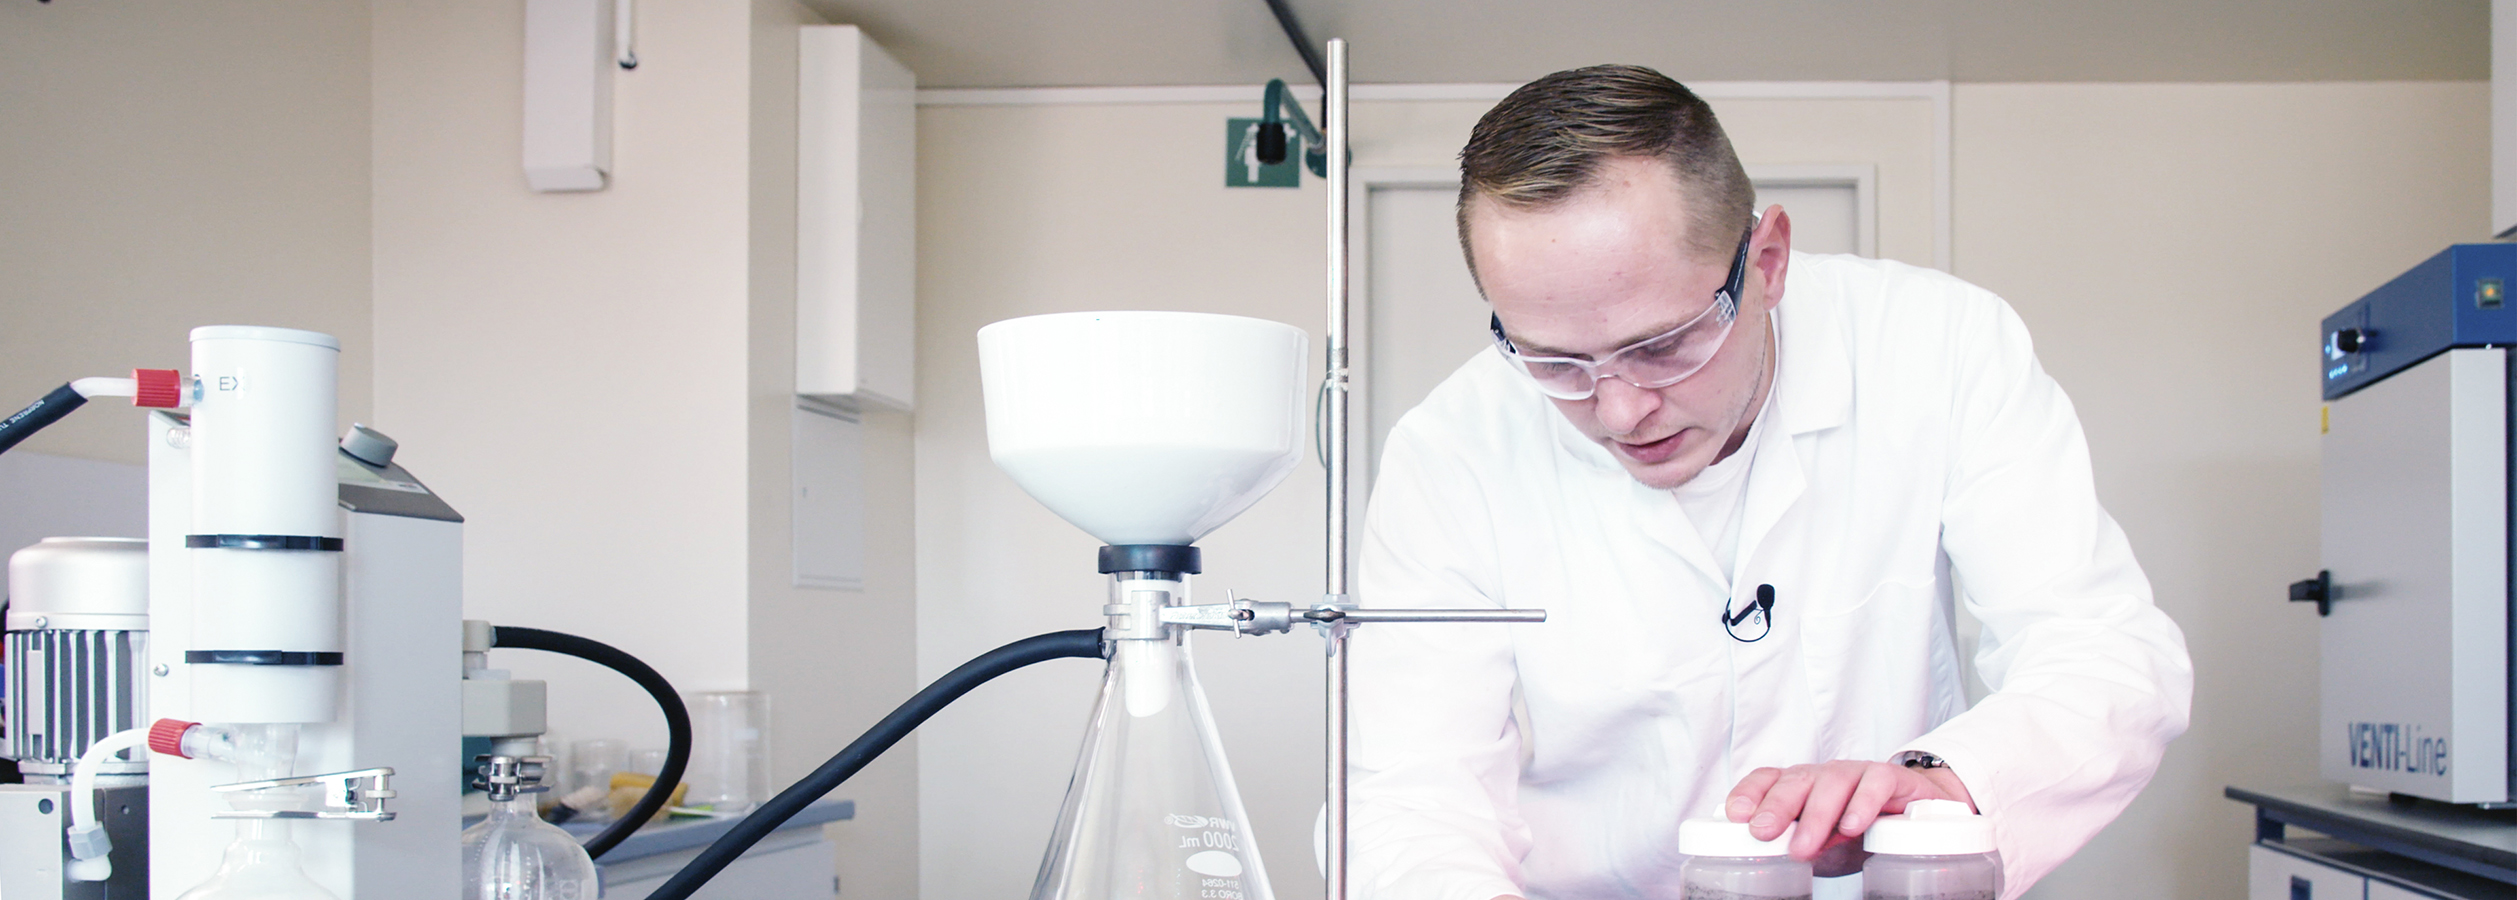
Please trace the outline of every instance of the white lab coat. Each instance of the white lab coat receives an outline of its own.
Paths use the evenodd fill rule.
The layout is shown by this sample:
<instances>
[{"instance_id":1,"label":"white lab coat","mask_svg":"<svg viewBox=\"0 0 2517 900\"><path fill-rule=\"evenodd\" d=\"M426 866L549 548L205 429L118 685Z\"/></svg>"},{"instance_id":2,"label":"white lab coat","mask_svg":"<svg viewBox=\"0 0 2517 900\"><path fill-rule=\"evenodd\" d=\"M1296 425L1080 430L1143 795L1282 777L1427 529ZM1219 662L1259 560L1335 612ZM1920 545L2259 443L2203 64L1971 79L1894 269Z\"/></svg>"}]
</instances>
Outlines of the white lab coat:
<instances>
[{"instance_id":1,"label":"white lab coat","mask_svg":"<svg viewBox=\"0 0 2517 900\"><path fill-rule=\"evenodd\" d=\"M1779 316L1776 392L1753 458L1737 551L1741 602L1761 583L1776 588L1772 634L1753 644L1732 639L1717 620L1732 589L1671 493L1639 484L1493 352L1472 359L1394 427L1381 464L1363 539L1359 602L1368 607L1544 607L1546 624L1365 626L1353 648L1353 882L1358 897L1385 900L1677 897L1678 822L1711 814L1751 768L1928 751L1949 761L1996 827L2010 898L2061 863L2131 802L2187 720L2192 674L2180 631L2159 609L2121 531L2096 500L2085 442L2071 403L2039 366L2022 323L1999 297L1940 272L1853 257L1794 255ZM1953 597L1984 625L1974 662L1992 694L1969 710L1953 630Z\"/></svg>"}]
</instances>

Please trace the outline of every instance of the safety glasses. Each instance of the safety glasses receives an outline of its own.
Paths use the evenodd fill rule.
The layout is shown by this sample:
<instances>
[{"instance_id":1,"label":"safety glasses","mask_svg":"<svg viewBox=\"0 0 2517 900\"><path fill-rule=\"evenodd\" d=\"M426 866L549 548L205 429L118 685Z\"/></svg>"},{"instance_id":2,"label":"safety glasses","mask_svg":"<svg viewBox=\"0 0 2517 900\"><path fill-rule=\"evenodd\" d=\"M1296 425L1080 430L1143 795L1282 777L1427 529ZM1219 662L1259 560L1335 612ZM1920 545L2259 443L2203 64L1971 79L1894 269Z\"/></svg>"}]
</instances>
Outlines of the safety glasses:
<instances>
[{"instance_id":1,"label":"safety glasses","mask_svg":"<svg viewBox=\"0 0 2517 900\"><path fill-rule=\"evenodd\" d=\"M1726 282L1715 294L1715 303L1691 319L1664 333L1625 346L1597 361L1561 357L1523 355L1505 334L1498 316L1490 316L1490 328L1498 350L1532 378L1544 395L1567 401L1591 398L1601 377L1617 377L1641 389L1656 389L1675 384L1698 372L1718 352L1737 316L1739 294L1743 286L1746 256L1754 229L1753 221L1739 244Z\"/></svg>"}]
</instances>

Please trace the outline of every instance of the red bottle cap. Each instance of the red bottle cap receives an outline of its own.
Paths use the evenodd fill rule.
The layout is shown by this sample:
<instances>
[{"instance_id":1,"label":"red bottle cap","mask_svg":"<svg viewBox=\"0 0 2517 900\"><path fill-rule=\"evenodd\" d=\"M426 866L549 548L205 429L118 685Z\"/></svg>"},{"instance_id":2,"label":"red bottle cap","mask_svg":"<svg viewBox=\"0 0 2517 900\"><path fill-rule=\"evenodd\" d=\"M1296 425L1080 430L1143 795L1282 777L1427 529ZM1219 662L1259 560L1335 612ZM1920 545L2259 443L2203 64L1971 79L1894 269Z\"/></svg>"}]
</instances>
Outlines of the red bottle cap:
<instances>
[{"instance_id":1,"label":"red bottle cap","mask_svg":"<svg viewBox=\"0 0 2517 900\"><path fill-rule=\"evenodd\" d=\"M185 758L191 758L182 751L182 736L198 723L168 718L158 720L151 725L148 737L148 746L153 752Z\"/></svg>"},{"instance_id":2,"label":"red bottle cap","mask_svg":"<svg viewBox=\"0 0 2517 900\"><path fill-rule=\"evenodd\" d=\"M172 369L134 369L132 374L138 388L133 403L138 407L175 408L181 406L182 392L180 371Z\"/></svg>"}]
</instances>

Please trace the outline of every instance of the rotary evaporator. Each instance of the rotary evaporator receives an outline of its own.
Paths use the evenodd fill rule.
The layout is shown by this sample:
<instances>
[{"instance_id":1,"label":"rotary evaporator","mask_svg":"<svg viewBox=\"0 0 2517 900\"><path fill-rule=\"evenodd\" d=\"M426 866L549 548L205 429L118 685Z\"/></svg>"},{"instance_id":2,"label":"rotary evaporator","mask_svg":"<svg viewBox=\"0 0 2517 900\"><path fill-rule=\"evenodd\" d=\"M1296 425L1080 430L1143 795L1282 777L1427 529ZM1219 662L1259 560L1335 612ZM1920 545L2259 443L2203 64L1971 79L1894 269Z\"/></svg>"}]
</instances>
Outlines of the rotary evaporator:
<instances>
[{"instance_id":1,"label":"rotary evaporator","mask_svg":"<svg viewBox=\"0 0 2517 900\"><path fill-rule=\"evenodd\" d=\"M193 330L191 371L138 369L128 378L81 378L0 423L0 452L97 397L125 397L146 411L148 531L146 538L48 538L10 557L5 755L17 762L25 783L0 786L0 894L13 900L335 898L455 895L466 879L461 804L465 781L513 792L534 790L546 688L486 666L492 647L535 648L594 659L639 681L663 708L674 743L665 783L677 780L691 741L680 699L653 670L602 643L553 632L461 620L461 515L394 460L397 443L364 425L333 439L339 342L326 334L281 328L216 325ZM555 836L565 847L547 872L571 873L592 896L592 859L636 827L624 822L582 846L555 829L496 836L510 859ZM649 790L634 821L656 811L665 793ZM466 738L487 746L478 760L462 757Z\"/></svg>"},{"instance_id":2,"label":"rotary evaporator","mask_svg":"<svg viewBox=\"0 0 2517 900\"><path fill-rule=\"evenodd\" d=\"M54 538L18 553L11 565L7 749L30 783L0 786L0 896L28 898L165 898L597 897L602 889L590 861L651 818L678 782L692 742L687 711L659 673L590 638L461 620L461 515L393 460L394 442L362 426L333 440L338 341L281 327L218 326L194 330L192 368L75 381L0 424L0 452L93 397L127 396L148 412L149 532L146 539ZM1021 639L964 664L925 688L804 779L757 807L649 896L685 899L769 834L963 694L990 679L1049 658L1107 660L1085 741L1031 893L1033 900L1268 900L1274 896L1185 638L1196 628L1261 636L1309 625L1327 642L1325 868L1330 900L1346 897L1346 636L1373 622L1543 622L1543 610L1368 608L1348 592L1346 47L1330 40L1323 120L1329 185L1327 370L1312 410L1306 333L1287 324L1235 316L1148 311L1064 313L1001 321L978 332L990 455L1033 498L1102 542L1095 568L1108 577L1101 626ZM644 687L664 712L674 748L639 805L582 848L529 812L548 761L538 753L546 690L487 665L496 646L568 653L615 668ZM1289 475L1315 437L1328 475L1323 595L1315 602L1193 602L1190 581L1203 567L1195 542L1247 509ZM488 821L463 834L459 797L467 779L495 802ZM464 759L461 737L486 738L490 752Z\"/></svg>"}]
</instances>

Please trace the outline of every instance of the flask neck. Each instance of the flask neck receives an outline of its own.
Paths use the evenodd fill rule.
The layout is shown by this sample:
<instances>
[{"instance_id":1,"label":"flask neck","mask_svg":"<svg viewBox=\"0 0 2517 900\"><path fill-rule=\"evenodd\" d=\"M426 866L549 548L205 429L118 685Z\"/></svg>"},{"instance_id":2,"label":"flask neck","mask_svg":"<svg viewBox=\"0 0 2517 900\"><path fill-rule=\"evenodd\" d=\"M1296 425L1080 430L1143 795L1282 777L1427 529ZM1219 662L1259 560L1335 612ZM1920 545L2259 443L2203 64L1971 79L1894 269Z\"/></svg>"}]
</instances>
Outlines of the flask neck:
<instances>
[{"instance_id":1,"label":"flask neck","mask_svg":"<svg viewBox=\"0 0 2517 900\"><path fill-rule=\"evenodd\" d=\"M538 807L537 794L514 794L508 798L492 801L491 818L519 818L540 821Z\"/></svg>"},{"instance_id":2,"label":"flask neck","mask_svg":"<svg viewBox=\"0 0 2517 900\"><path fill-rule=\"evenodd\" d=\"M1180 626L1163 624L1159 618L1161 608L1186 604L1188 600L1187 575L1179 573L1125 571L1110 573L1108 603L1103 610L1109 619L1104 635L1122 646L1135 641L1158 641L1179 642L1185 629Z\"/></svg>"}]
</instances>

